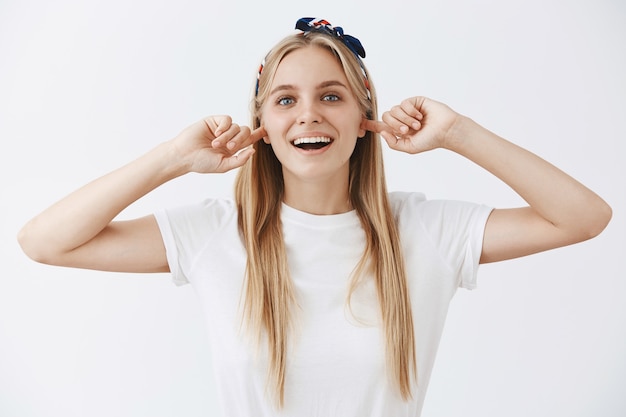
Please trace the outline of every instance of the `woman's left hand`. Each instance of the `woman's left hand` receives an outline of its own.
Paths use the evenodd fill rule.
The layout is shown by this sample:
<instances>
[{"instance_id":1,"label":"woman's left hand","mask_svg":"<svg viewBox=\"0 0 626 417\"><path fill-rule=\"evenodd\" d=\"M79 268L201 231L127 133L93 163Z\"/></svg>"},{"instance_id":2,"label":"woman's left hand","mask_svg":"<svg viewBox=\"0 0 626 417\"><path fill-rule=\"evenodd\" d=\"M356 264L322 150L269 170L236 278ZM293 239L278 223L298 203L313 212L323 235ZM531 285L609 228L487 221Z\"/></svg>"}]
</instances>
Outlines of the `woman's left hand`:
<instances>
[{"instance_id":1,"label":"woman's left hand","mask_svg":"<svg viewBox=\"0 0 626 417\"><path fill-rule=\"evenodd\" d=\"M463 156L494 175L512 188L530 206L510 209L496 209L490 215L485 228L480 262L494 262L518 257L583 241L600 233L606 226L611 217L611 208L595 193L557 168L536 155L500 137L443 104L423 97L414 97L405 100L399 105L384 113L381 121L363 120L361 127L381 134L391 148L413 154L437 148L445 148Z\"/></svg>"},{"instance_id":2,"label":"woman's left hand","mask_svg":"<svg viewBox=\"0 0 626 417\"><path fill-rule=\"evenodd\" d=\"M456 128L458 121L463 117L444 104L424 97L417 96L406 99L383 114L382 121L363 120L361 127L380 134L392 149L414 154L438 148L448 148L451 141L457 140L460 135Z\"/></svg>"}]
</instances>

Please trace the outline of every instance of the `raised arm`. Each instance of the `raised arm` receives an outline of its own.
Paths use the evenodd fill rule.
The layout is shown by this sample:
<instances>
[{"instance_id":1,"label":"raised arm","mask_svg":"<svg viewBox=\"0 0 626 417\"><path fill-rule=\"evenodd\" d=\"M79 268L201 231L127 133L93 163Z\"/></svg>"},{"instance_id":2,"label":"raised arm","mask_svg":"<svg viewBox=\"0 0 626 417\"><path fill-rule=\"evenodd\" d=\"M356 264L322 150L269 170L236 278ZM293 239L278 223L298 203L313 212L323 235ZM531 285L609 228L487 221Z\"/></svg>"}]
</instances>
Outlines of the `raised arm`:
<instances>
[{"instance_id":1,"label":"raised arm","mask_svg":"<svg viewBox=\"0 0 626 417\"><path fill-rule=\"evenodd\" d=\"M536 155L494 134L470 119L455 112L445 105L423 97L414 97L404 101L383 115L383 122L364 121L364 127L380 133L391 148L410 153L416 153L437 148L445 148L460 154L484 168L506 183L527 202L530 206L511 209L495 209L486 224L481 263L492 262L523 256L579 242L594 237L605 228L611 217L611 209L599 196L571 177Z\"/></svg>"},{"instance_id":2,"label":"raised arm","mask_svg":"<svg viewBox=\"0 0 626 417\"><path fill-rule=\"evenodd\" d=\"M138 199L169 180L190 172L211 173L225 172L243 165L254 152L249 146L264 135L262 128L250 133L249 128L233 124L229 116L215 116L201 120L185 129L173 139L163 143L136 160L84 186L56 203L28 222L19 232L18 240L26 255L39 262L55 265L112 271L141 272L164 272L168 270L164 247L156 221L152 215L138 219L126 221L112 221L121 211Z\"/></svg>"}]
</instances>

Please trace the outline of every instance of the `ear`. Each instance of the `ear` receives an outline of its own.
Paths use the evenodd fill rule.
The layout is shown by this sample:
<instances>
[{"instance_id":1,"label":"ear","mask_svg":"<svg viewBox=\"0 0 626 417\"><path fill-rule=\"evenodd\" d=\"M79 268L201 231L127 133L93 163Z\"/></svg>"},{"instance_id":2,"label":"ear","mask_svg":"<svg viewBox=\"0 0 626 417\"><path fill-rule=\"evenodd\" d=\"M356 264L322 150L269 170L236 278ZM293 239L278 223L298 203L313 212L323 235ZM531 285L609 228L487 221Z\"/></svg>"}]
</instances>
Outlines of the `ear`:
<instances>
[{"instance_id":1,"label":"ear","mask_svg":"<svg viewBox=\"0 0 626 417\"><path fill-rule=\"evenodd\" d=\"M268 136L264 136L262 139L263 140L265 144L270 144L270 140L269 140ZM257 122L258 126L262 127L262 121L259 119L257 119Z\"/></svg>"},{"instance_id":2,"label":"ear","mask_svg":"<svg viewBox=\"0 0 626 417\"><path fill-rule=\"evenodd\" d=\"M265 136L261 139L265 142L264 143L269 145L270 144L271 144L269 137L267 135Z\"/></svg>"},{"instance_id":3,"label":"ear","mask_svg":"<svg viewBox=\"0 0 626 417\"><path fill-rule=\"evenodd\" d=\"M366 127L365 129L365 124L367 120L368 119L363 118L360 125L358 134L358 138L362 138L366 135L367 131Z\"/></svg>"}]
</instances>

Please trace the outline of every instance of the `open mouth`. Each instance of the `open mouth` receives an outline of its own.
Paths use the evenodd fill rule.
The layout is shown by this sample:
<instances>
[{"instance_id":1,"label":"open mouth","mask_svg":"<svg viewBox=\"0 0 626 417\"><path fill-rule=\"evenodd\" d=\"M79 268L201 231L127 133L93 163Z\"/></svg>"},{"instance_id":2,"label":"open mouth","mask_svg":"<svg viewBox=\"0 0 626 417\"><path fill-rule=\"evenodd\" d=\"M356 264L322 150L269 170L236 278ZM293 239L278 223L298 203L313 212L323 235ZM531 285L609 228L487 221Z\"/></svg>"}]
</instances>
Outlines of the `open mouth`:
<instances>
[{"instance_id":1,"label":"open mouth","mask_svg":"<svg viewBox=\"0 0 626 417\"><path fill-rule=\"evenodd\" d=\"M323 137L304 137L295 139L292 144L297 147L304 150L317 150L326 147L332 143L332 139L328 137Z\"/></svg>"}]
</instances>

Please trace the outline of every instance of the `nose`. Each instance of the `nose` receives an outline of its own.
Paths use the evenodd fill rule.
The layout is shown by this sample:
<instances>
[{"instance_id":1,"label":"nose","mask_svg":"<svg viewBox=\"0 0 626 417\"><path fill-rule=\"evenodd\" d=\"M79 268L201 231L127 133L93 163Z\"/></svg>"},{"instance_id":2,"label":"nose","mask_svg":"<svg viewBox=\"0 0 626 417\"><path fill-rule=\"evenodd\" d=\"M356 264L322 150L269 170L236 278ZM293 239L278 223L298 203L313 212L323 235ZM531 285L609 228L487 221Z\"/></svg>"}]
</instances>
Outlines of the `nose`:
<instances>
[{"instance_id":1,"label":"nose","mask_svg":"<svg viewBox=\"0 0 626 417\"><path fill-rule=\"evenodd\" d=\"M297 124L304 124L321 123L323 119L320 109L320 104L318 100L312 99L304 99L300 101L300 111L297 117Z\"/></svg>"}]
</instances>

